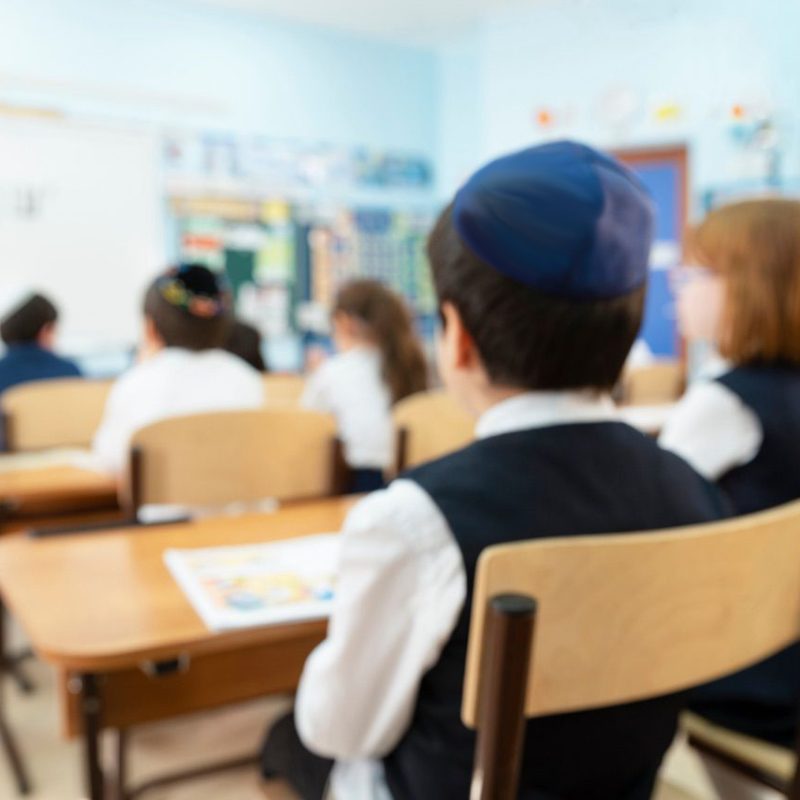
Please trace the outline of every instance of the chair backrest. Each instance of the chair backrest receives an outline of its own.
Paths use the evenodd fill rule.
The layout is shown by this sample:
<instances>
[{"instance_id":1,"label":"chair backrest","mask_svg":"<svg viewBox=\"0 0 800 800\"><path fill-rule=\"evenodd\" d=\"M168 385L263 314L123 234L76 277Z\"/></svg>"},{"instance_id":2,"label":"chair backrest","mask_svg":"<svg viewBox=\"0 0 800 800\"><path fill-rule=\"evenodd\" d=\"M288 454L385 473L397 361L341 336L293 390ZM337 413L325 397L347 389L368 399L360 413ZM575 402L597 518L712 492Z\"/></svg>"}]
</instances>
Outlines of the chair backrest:
<instances>
[{"instance_id":1,"label":"chair backrest","mask_svg":"<svg viewBox=\"0 0 800 800\"><path fill-rule=\"evenodd\" d=\"M88 380L77 378L67 378L32 382L16 386L3 393L0 405L5 420L7 449L16 452L65 447L88 447L91 443L95 432L100 424L112 383L111 381Z\"/></svg>"},{"instance_id":2,"label":"chair backrest","mask_svg":"<svg viewBox=\"0 0 800 800\"><path fill-rule=\"evenodd\" d=\"M514 598L504 623L523 612L525 597L535 602L532 658L518 645L511 661L522 671L517 712L519 719L545 715L616 705L662 695L697 685L746 667L800 639L800 501L774 510L718 523L657 532L541 540L490 547L480 557L476 576L462 714L465 724L479 729L494 725L492 704L503 704L498 698L488 699L504 679L507 697L509 678L503 678L497 626L509 597ZM494 751L500 753L514 747L508 741Z\"/></svg>"},{"instance_id":3,"label":"chair backrest","mask_svg":"<svg viewBox=\"0 0 800 800\"><path fill-rule=\"evenodd\" d=\"M342 478L339 470L341 461L334 420L327 415L298 409L266 409L200 414L166 419L139 430L132 439L131 480L131 503L135 509L147 504L169 504L198 507L218 507L238 502L253 502L270 498L285 500L329 496L339 491Z\"/></svg>"},{"instance_id":4,"label":"chair backrest","mask_svg":"<svg viewBox=\"0 0 800 800\"><path fill-rule=\"evenodd\" d=\"M280 406L298 406L305 387L305 379L302 375L286 373L267 373L263 377L267 407Z\"/></svg>"},{"instance_id":5,"label":"chair backrest","mask_svg":"<svg viewBox=\"0 0 800 800\"><path fill-rule=\"evenodd\" d=\"M680 360L664 360L653 364L628 370L623 377L623 402L634 405L647 405L673 402L679 399L685 387L685 370Z\"/></svg>"},{"instance_id":6,"label":"chair backrest","mask_svg":"<svg viewBox=\"0 0 800 800\"><path fill-rule=\"evenodd\" d=\"M394 408L393 416L398 435L398 471L418 465L455 451L468 444L474 438L475 420L444 390L433 390L415 394L399 402Z\"/></svg>"}]
</instances>

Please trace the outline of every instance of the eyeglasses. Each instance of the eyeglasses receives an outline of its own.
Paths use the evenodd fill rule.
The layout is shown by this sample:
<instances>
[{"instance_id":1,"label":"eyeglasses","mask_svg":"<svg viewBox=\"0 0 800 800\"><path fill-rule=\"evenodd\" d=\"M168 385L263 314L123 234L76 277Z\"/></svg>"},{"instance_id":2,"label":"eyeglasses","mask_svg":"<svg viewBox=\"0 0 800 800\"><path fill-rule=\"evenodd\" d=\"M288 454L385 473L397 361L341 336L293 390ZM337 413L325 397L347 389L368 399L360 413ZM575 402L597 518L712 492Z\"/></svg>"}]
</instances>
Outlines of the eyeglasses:
<instances>
[{"instance_id":1,"label":"eyeglasses","mask_svg":"<svg viewBox=\"0 0 800 800\"><path fill-rule=\"evenodd\" d=\"M718 273L710 268L694 265L680 265L670 270L669 275L669 283L674 294L690 285L702 281L714 280L718 277Z\"/></svg>"}]
</instances>

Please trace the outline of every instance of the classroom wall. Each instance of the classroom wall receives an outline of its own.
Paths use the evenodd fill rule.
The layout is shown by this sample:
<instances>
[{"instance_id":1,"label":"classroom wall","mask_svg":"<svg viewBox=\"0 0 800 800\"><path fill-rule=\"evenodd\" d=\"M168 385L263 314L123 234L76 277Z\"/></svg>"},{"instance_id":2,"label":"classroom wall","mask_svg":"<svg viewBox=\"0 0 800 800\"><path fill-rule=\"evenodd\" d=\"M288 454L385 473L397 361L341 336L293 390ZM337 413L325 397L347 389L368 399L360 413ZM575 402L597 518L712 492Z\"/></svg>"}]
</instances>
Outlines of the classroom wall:
<instances>
[{"instance_id":1,"label":"classroom wall","mask_svg":"<svg viewBox=\"0 0 800 800\"><path fill-rule=\"evenodd\" d=\"M16 160L17 170L0 169L0 281L30 281L49 288L62 304L62 347L72 353L95 352L100 344L114 351L138 337L138 299L147 278L169 258L168 238L160 228L166 207L158 136L165 131L192 132L215 131L312 144L325 143L434 158L437 141L438 64L434 50L282 21L260 15L177 0L0 0L0 105L47 108L66 114L67 123L9 118L0 114L0 140L24 144L19 154L0 154L0 168ZM3 205L3 200L34 188L47 198L36 219L16 219ZM91 309L97 295L90 287L106 287L111 274L116 275L112 302L104 303L104 314ZM128 147L139 153L116 169L108 158ZM86 147L59 165L52 155L66 148L75 154L86 141L104 143ZM384 190L377 202L393 203L394 195ZM69 248L61 233L66 226L71 235ZM430 193L416 193L430 203ZM114 214L117 227L106 224Z\"/></svg>"},{"instance_id":2,"label":"classroom wall","mask_svg":"<svg viewBox=\"0 0 800 800\"><path fill-rule=\"evenodd\" d=\"M800 175L800 146L796 134L800 125L800 54L793 39L800 26L800 5L793 0L703 0L702 4L691 0L604 0L603 4L577 0L541 0L536 8L495 14L476 31L468 44L463 37L440 48L443 85L451 100L443 104L442 131L469 131L469 148L450 153L450 135L440 138L441 190L446 195L474 165L495 154L547 138L578 137L608 148L686 142L691 147L693 193L696 198L708 188L762 176L765 160L736 146L730 132L729 110L734 103L767 107L775 115L784 145L783 174L795 179ZM545 131L536 124L536 111L543 108L553 111L554 125ZM675 103L681 111L675 119L657 121L654 110ZM472 65L459 73L458 62Z\"/></svg>"},{"instance_id":3,"label":"classroom wall","mask_svg":"<svg viewBox=\"0 0 800 800\"><path fill-rule=\"evenodd\" d=\"M192 128L207 127L303 140L362 145L433 155L436 141L437 67L434 51L307 26L285 23L256 15L173 0L138 0L129 3L104 0L7 0L0 5L0 103L30 103L60 106L77 113L145 120Z\"/></svg>"}]
</instances>

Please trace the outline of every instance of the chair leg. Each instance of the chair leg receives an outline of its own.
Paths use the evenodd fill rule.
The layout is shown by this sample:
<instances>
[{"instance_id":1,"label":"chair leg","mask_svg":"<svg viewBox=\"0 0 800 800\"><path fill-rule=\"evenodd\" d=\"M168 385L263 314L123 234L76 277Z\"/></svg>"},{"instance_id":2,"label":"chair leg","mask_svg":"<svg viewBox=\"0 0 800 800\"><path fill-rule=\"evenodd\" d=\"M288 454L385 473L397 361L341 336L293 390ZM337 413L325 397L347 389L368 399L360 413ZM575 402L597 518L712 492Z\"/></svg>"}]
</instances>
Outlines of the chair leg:
<instances>
[{"instance_id":1,"label":"chair leg","mask_svg":"<svg viewBox=\"0 0 800 800\"><path fill-rule=\"evenodd\" d=\"M520 595L501 595L490 599L488 604L483 638L481 678L479 692L476 754L470 800L516 800L524 739L525 711L530 662L535 624L536 604L532 598Z\"/></svg>"},{"instance_id":2,"label":"chair leg","mask_svg":"<svg viewBox=\"0 0 800 800\"><path fill-rule=\"evenodd\" d=\"M20 692L24 694L31 694L35 692L35 685L25 673L22 667L23 662L34 658L33 652L28 648L20 652L6 656L6 671L14 680Z\"/></svg>"},{"instance_id":3,"label":"chair leg","mask_svg":"<svg viewBox=\"0 0 800 800\"><path fill-rule=\"evenodd\" d=\"M114 733L116 734L115 749L115 782L114 793L116 800L128 800L127 783L128 730L119 729Z\"/></svg>"},{"instance_id":4,"label":"chair leg","mask_svg":"<svg viewBox=\"0 0 800 800\"><path fill-rule=\"evenodd\" d=\"M31 785L23 760L12 733L9 728L4 718L0 717L0 739L13 774L14 778L19 794L25 796L31 793Z\"/></svg>"},{"instance_id":5,"label":"chair leg","mask_svg":"<svg viewBox=\"0 0 800 800\"><path fill-rule=\"evenodd\" d=\"M0 740L13 774L19 795L28 795L31 790L31 784L26 767L12 732L5 718L4 699L5 688L4 682L0 682ZM6 615L4 606L0 603L0 679L11 672L10 660L5 653L5 627Z\"/></svg>"}]
</instances>

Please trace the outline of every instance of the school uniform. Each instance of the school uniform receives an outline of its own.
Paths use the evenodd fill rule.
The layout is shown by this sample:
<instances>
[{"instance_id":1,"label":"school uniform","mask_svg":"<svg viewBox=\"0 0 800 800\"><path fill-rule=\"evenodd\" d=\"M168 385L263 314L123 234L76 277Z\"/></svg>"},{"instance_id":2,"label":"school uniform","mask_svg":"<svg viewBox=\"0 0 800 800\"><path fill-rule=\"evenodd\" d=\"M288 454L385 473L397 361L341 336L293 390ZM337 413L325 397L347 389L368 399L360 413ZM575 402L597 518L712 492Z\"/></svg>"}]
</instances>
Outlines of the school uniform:
<instances>
[{"instance_id":1,"label":"school uniform","mask_svg":"<svg viewBox=\"0 0 800 800\"><path fill-rule=\"evenodd\" d=\"M526 393L495 406L479 420L476 443L458 453L409 472L386 489L363 500L349 516L343 530L339 588L327 640L308 658L294 708L296 728L307 749L336 760L331 779L336 799L467 798L475 739L460 721L460 710L474 575L479 552L493 544L539 538L654 529L716 520L723 512L716 490L684 463L630 427L616 421L610 399L589 393ZM619 707L528 722L522 780L523 798L649 799L661 757L671 742L683 697L677 695ZM285 722L279 754L265 749L265 770L285 774Z\"/></svg>"},{"instance_id":2,"label":"school uniform","mask_svg":"<svg viewBox=\"0 0 800 800\"><path fill-rule=\"evenodd\" d=\"M43 380L60 378L81 377L81 372L77 364L46 349L33 342L14 344L7 347L5 354L0 359L0 394L10 388L23 383Z\"/></svg>"},{"instance_id":3,"label":"school uniform","mask_svg":"<svg viewBox=\"0 0 800 800\"><path fill-rule=\"evenodd\" d=\"M306 661L293 717L280 722L264 747L262 771L287 776L308 800L321 798L323 778L329 773L337 800L463 800L469 796L475 736L462 725L460 714L475 570L480 553L490 545L552 537L643 531L718 520L725 512L718 490L682 460L617 419L610 399L597 393L525 392L493 406L478 421L475 442L461 451L408 472L388 488L361 501L344 524L338 588L327 638ZM507 278L544 295L575 303L628 296L645 286L654 227L652 203L635 175L605 154L572 142L554 142L502 157L478 171L460 188L443 222L454 256L464 249ZM662 756L672 740L683 696L674 695L616 707L536 719L527 722L519 798L530 800L649 800Z\"/></svg>"},{"instance_id":4,"label":"school uniform","mask_svg":"<svg viewBox=\"0 0 800 800\"><path fill-rule=\"evenodd\" d=\"M110 472L121 474L127 463L131 438L138 429L165 418L209 412L262 408L265 399L263 379L259 373L235 355L218 349L197 352L179 348L166 348L147 360L135 366L117 381L111 391L101 424L94 438L93 450L99 465Z\"/></svg>"},{"instance_id":5,"label":"school uniform","mask_svg":"<svg viewBox=\"0 0 800 800\"><path fill-rule=\"evenodd\" d=\"M800 499L800 367L779 364L762 364L727 369L710 380L701 381L690 389L661 436L661 444L684 458L699 471L718 484L730 500L736 514L753 513ZM794 743L800 699L800 645L795 645L752 668L716 682L696 692L691 703L695 710L714 721L742 732L788 746Z\"/></svg>"},{"instance_id":6,"label":"school uniform","mask_svg":"<svg viewBox=\"0 0 800 800\"><path fill-rule=\"evenodd\" d=\"M301 403L307 408L331 414L335 417L346 461L353 473L353 492L365 492L383 488L383 473L391 466L394 455L394 432L391 413L392 403L391 395L382 375L382 359L379 349L369 346L358 346L334 356L322 364L309 379Z\"/></svg>"}]
</instances>

